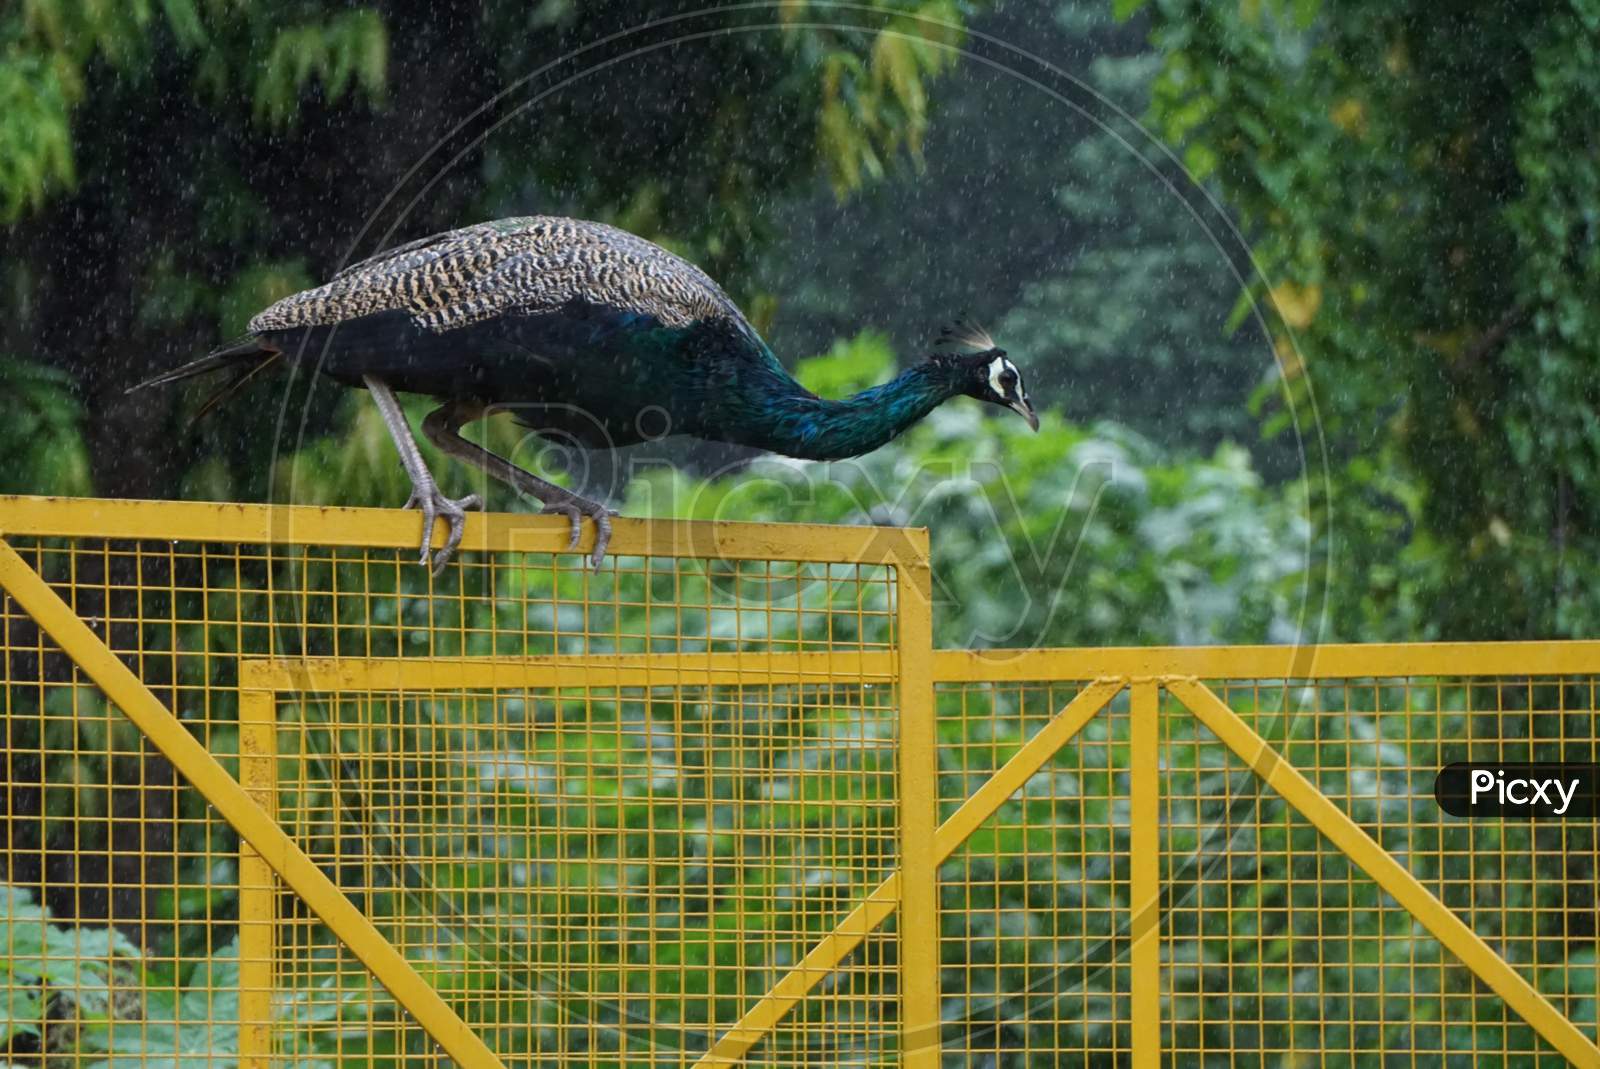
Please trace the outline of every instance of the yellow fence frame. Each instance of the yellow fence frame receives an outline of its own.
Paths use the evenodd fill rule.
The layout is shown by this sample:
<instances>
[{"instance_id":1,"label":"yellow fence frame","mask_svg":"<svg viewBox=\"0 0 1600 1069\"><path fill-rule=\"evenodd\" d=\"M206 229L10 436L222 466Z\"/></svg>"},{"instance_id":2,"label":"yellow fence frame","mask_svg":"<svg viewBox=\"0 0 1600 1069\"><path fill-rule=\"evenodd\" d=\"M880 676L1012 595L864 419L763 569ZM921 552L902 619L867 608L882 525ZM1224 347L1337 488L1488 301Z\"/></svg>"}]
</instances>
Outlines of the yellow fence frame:
<instances>
[{"instance_id":1,"label":"yellow fence frame","mask_svg":"<svg viewBox=\"0 0 1600 1069\"><path fill-rule=\"evenodd\" d=\"M699 1059L702 1066L733 1066L872 931L900 910L903 930L938 931L937 867L1120 692L1130 690L1130 777L1133 1064L1142 1069L1160 1058L1159 697L1165 690L1573 1064L1600 1066L1600 1048L1208 688L1202 679L1324 680L1436 675L1458 677L1600 675L1600 642L1287 646L998 651L932 651L927 532L903 529L617 520L613 553L887 564L894 567L898 616L896 649L887 654L629 655L491 660L252 661L241 665L241 761L237 781L5 540L5 536L111 538L408 548L417 541L417 515L380 510L0 497L0 585L239 833L245 852L241 885L269 888L276 877L302 898L453 1060L467 1069L501 1069L501 1061L272 819L274 696L279 690L401 687L413 678L428 686L626 685L840 677L852 673L887 674L901 686L901 868L875 888ZM1081 681L1083 689L937 828L935 683ZM939 961L936 941L902 940L900 987L905 1065L933 1069L939 1062ZM472 515L461 547L468 551L563 552L567 526L559 518ZM257 971L243 987L241 1013L249 1069L264 1068L272 977ZM270 963L272 918L253 915L241 920L241 955Z\"/></svg>"},{"instance_id":2,"label":"yellow fence frame","mask_svg":"<svg viewBox=\"0 0 1600 1069\"><path fill-rule=\"evenodd\" d=\"M783 655L721 655L664 666L654 657L531 659L525 671L501 659L463 659L452 667L422 660L240 663L240 778L236 780L5 539L9 536L88 538L410 549L419 538L421 515L396 510L0 496L0 589L6 592L241 836L240 888L256 890L241 907L241 1065L261 1069L270 1063L271 975L274 918L272 876L297 894L442 1049L463 1069L505 1069L498 1057L275 821L275 681L310 690L327 683L376 688L418 677L435 687L449 677L491 687L517 679L556 683L619 686L639 673L655 684L730 681L756 670L768 683L783 672ZM900 846L905 870L919 877L912 892L893 904L918 931L939 930L930 843L937 814L929 543L926 529L688 521L616 520L609 552L620 555L887 565L894 570L896 648L888 655L799 655L794 671L811 670L878 671L895 680L899 693ZM460 551L566 553L569 527L558 517L471 513L465 526ZM938 1036L939 1019L938 949L907 940L899 957L901 1028L906 1035ZM911 1069L936 1069L937 1045L907 1052Z\"/></svg>"}]
</instances>

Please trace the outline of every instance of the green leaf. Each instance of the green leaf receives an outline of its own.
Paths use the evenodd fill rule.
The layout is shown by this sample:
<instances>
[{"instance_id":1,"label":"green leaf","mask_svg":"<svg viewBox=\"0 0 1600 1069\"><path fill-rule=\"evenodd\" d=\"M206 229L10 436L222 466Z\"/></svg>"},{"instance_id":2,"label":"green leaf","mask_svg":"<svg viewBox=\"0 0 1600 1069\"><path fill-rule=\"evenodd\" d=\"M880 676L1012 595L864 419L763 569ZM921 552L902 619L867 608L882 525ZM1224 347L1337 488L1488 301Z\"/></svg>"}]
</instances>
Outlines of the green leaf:
<instances>
[{"instance_id":1,"label":"green leaf","mask_svg":"<svg viewBox=\"0 0 1600 1069\"><path fill-rule=\"evenodd\" d=\"M0 971L0 1004L0 1043L16 1035L39 1036L42 1024L44 1008L39 989L35 987L25 986L6 976L4 969Z\"/></svg>"},{"instance_id":2,"label":"green leaf","mask_svg":"<svg viewBox=\"0 0 1600 1069\"><path fill-rule=\"evenodd\" d=\"M195 0L162 0L163 10L175 38L183 49L194 49L206 43L207 37Z\"/></svg>"}]
</instances>

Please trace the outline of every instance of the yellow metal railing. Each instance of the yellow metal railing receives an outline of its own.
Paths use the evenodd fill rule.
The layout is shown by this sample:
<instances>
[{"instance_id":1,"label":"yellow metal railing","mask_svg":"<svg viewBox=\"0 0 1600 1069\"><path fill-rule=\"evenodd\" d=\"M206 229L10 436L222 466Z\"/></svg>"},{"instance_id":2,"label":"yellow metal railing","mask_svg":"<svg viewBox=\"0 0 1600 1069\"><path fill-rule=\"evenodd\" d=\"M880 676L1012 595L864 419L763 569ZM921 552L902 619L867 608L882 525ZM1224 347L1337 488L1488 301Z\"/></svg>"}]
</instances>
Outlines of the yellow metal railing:
<instances>
[{"instance_id":1,"label":"yellow metal railing","mask_svg":"<svg viewBox=\"0 0 1600 1069\"><path fill-rule=\"evenodd\" d=\"M0 498L6 751L0 880L0 1034L8 1058L119 1069L185 1062L507 1065L1175 1065L1600 1064L1595 1042L1597 846L1592 822L1455 821L1431 802L1432 773L1450 760L1594 760L1600 643L983 651L932 651L926 536L896 529L618 521L607 568L590 573L551 517L472 516L460 560L437 581L410 560L416 515L381 511Z\"/></svg>"}]
</instances>

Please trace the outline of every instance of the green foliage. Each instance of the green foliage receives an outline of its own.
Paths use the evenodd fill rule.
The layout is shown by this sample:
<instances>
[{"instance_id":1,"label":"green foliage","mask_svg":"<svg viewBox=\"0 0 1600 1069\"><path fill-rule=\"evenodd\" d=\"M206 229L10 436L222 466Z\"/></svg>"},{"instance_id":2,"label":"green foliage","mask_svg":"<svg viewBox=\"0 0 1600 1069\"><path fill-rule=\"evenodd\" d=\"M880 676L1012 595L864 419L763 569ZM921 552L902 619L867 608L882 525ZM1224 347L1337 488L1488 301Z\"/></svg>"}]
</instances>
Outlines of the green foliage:
<instances>
[{"instance_id":1,"label":"green foliage","mask_svg":"<svg viewBox=\"0 0 1600 1069\"><path fill-rule=\"evenodd\" d=\"M118 4L81 3L70 0L25 0L16 7L14 18L27 38L37 45L48 48L81 65L97 55L118 66L139 59L141 44L151 30L156 11L150 0L133 0ZM162 0L162 15L179 33L180 38L192 40L199 31L199 13L193 0Z\"/></svg>"},{"instance_id":2,"label":"green foliage","mask_svg":"<svg viewBox=\"0 0 1600 1069\"><path fill-rule=\"evenodd\" d=\"M859 188L866 180L883 178L886 161L903 149L918 159L929 120L927 82L954 64L963 36L963 12L956 0L912 0L908 2L880 1L873 6L894 16L875 35L868 55L863 57L843 38L808 27L821 49L822 92L818 123L818 148L835 191L840 197ZM801 25L809 13L805 0L784 6L784 21ZM839 8L822 7L819 13L826 24L839 16Z\"/></svg>"},{"instance_id":3,"label":"green foliage","mask_svg":"<svg viewBox=\"0 0 1600 1069\"><path fill-rule=\"evenodd\" d=\"M1332 614L1339 637L1415 637L1400 627L1419 617L1450 638L1585 635L1600 624L1591 596L1600 552L1600 430L1594 417L1600 350L1600 239L1594 223L1600 161L1582 146L1600 119L1595 33L1600 8L1581 0L1547 11L1520 8L1488 21L1422 4L1206 4L1161 0L1148 8L1165 64L1151 118L1195 167L1213 176L1255 240L1255 253L1270 278L1283 380L1262 395L1269 408L1293 404L1306 425L1318 414L1340 464L1331 500L1315 502L1332 537L1338 578ZM1413 610L1374 613L1371 591L1389 584L1397 563L1415 577ZM1373 501L1404 520L1375 538Z\"/></svg>"},{"instance_id":4,"label":"green foliage","mask_svg":"<svg viewBox=\"0 0 1600 1069\"><path fill-rule=\"evenodd\" d=\"M297 119L299 101L310 85L321 84L329 103L336 103L353 87L358 87L368 101L381 102L387 79L388 43L386 26L380 16L371 10L356 9L331 16L324 22L280 28L265 52L253 92L256 116L275 126L287 126Z\"/></svg>"},{"instance_id":5,"label":"green foliage","mask_svg":"<svg viewBox=\"0 0 1600 1069\"><path fill-rule=\"evenodd\" d=\"M389 85L389 20L372 8L317 10L321 5L236 5L206 0L164 0L158 13L148 0L125 4L81 4L63 0L30 0L0 22L0 45L9 44L11 52L0 59L0 101L12 101L0 130L0 192L12 218L72 183L73 167L70 133L72 106L86 89L86 65L97 58L132 74L159 61L165 47L187 58L197 87L213 102L225 102L244 89L255 121L273 128L293 127L313 89L329 104L337 104L353 91L372 106L382 106ZM804 2L785 5L782 12L788 46L814 71L817 96L816 149L842 194L883 173L884 163L902 150L917 155L929 120L926 84L953 64L962 35L964 8L954 0L875 0L857 12L808 12ZM577 21L577 8L546 5L533 19L540 30ZM843 15L865 16L869 44L863 50L857 33L837 22Z\"/></svg>"},{"instance_id":6,"label":"green foliage","mask_svg":"<svg viewBox=\"0 0 1600 1069\"><path fill-rule=\"evenodd\" d=\"M68 117L77 86L69 65L42 55L25 53L13 45L7 58L0 62L0 223L14 221L26 211L38 209L53 192L71 186L75 176Z\"/></svg>"},{"instance_id":7,"label":"green foliage","mask_svg":"<svg viewBox=\"0 0 1600 1069\"><path fill-rule=\"evenodd\" d=\"M163 0L158 11L148 0L111 4L88 4L65 0L28 0L0 19L0 149L0 223L14 220L26 210L38 210L48 197L71 189L77 173L71 131L74 106L95 87L88 68L96 59L132 79L145 78L164 46L190 57L198 81L214 100L226 96L243 71L253 71L252 95L257 119L278 127L292 122L300 101L316 86L334 103L355 87L370 101L380 101L386 83L388 42L384 22L373 10L360 8L332 13L323 19L283 27L264 10L210 0ZM253 60L245 60L234 51L242 41L270 34L271 43Z\"/></svg>"},{"instance_id":8,"label":"green foliage","mask_svg":"<svg viewBox=\"0 0 1600 1069\"><path fill-rule=\"evenodd\" d=\"M1509 478L1545 483L1543 491L1514 497L1500 490L1520 581L1555 594L1539 613L1557 634L1591 635L1600 629L1600 609L1592 595L1596 578L1596 521L1600 519L1600 301L1600 156L1592 148L1600 103L1600 3L1573 3L1561 16L1544 21L1530 35L1533 89L1518 102L1515 157L1522 193L1505 211L1520 259L1515 280L1519 312L1528 326L1502 352L1508 383L1497 392L1504 398L1504 426L1496 440L1510 453Z\"/></svg>"},{"instance_id":9,"label":"green foliage","mask_svg":"<svg viewBox=\"0 0 1600 1069\"><path fill-rule=\"evenodd\" d=\"M84 495L92 490L89 457L83 438L83 410L73 391L72 377L61 370L20 360L0 358L0 412L0 453L7 461L0 469L0 492Z\"/></svg>"},{"instance_id":10,"label":"green foliage","mask_svg":"<svg viewBox=\"0 0 1600 1069\"><path fill-rule=\"evenodd\" d=\"M208 1066L231 1067L239 1062L241 1025L238 944L234 940L206 958L186 963L184 983L169 987L151 986L143 992L141 1019L136 1027L95 1027L81 1030L75 1051L88 1069L203 1069ZM375 1011L393 1014L394 1008L386 993L370 982L345 985L342 990L314 984L284 991L275 998L276 1044L296 1069L333 1069L341 1033L325 1026L343 1019L356 1037Z\"/></svg>"},{"instance_id":11,"label":"green foliage","mask_svg":"<svg viewBox=\"0 0 1600 1069\"><path fill-rule=\"evenodd\" d=\"M140 1025L136 1027L86 1029L80 1036L78 1052L86 1057L90 1069L138 1069L155 1066L164 1069L194 1069L207 1064L235 1065L238 1059L240 1024L237 943L231 943L215 955L192 964L185 985L171 988L155 987L145 992Z\"/></svg>"},{"instance_id":12,"label":"green foliage","mask_svg":"<svg viewBox=\"0 0 1600 1069\"><path fill-rule=\"evenodd\" d=\"M24 889L0 882L0 1046L24 1036L37 1039L49 1058L62 1058L90 1069L197 1069L205 1065L228 1067L238 1063L240 1031L240 972L236 940L207 955L156 963L115 928L60 925ZM343 1020L354 1038L376 1016L392 1016L396 1009L387 994L370 981L333 985L320 973L300 976L300 985L279 994L275 1001L280 1043L298 1069L330 1069L342 1034L327 1024ZM182 982L162 983L160 970L174 967Z\"/></svg>"},{"instance_id":13,"label":"green foliage","mask_svg":"<svg viewBox=\"0 0 1600 1069\"><path fill-rule=\"evenodd\" d=\"M838 339L828 353L801 361L794 369L794 373L803 386L822 397L834 398L846 396L888 381L895 373L893 354L886 336L874 331L866 331L850 339Z\"/></svg>"},{"instance_id":14,"label":"green foliage","mask_svg":"<svg viewBox=\"0 0 1600 1069\"><path fill-rule=\"evenodd\" d=\"M117 1017L121 1003L136 992L143 980L139 949L114 928L63 927L51 922L49 909L35 903L26 890L0 882L0 1045L19 1035L42 1037L48 1026L67 1027L102 1024Z\"/></svg>"},{"instance_id":15,"label":"green foliage","mask_svg":"<svg viewBox=\"0 0 1600 1069\"><path fill-rule=\"evenodd\" d=\"M1052 191L1053 206L1076 226L1082 246L1058 272L1025 284L1016 304L997 325L996 336L1033 370L1035 378L1066 394L1053 401L1077 419L1117 419L1176 448L1212 449L1223 440L1252 441L1259 436L1244 402L1269 363L1246 339L1228 337L1227 314L1238 288L1224 254L1177 197L1164 193L1140 159L1114 132L1100 132L1068 147L1060 161L1059 182ZM1153 56L1140 56L1097 63L1094 81L1105 90L1131 102L1142 98L1157 68Z\"/></svg>"}]
</instances>

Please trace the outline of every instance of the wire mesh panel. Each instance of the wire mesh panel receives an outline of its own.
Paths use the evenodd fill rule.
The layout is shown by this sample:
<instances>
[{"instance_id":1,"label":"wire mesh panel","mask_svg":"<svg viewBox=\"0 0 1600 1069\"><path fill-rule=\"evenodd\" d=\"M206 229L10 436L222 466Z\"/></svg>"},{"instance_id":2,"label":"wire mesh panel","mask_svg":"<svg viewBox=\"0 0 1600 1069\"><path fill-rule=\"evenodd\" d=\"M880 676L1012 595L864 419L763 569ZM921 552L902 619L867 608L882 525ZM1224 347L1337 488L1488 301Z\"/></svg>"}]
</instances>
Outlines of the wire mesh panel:
<instances>
[{"instance_id":1,"label":"wire mesh panel","mask_svg":"<svg viewBox=\"0 0 1600 1069\"><path fill-rule=\"evenodd\" d=\"M1164 955L1169 1002L1162 1045L1175 1065L1275 1066L1300 1053L1327 1065L1366 1065L1398 1058L1429 1065L1560 1065L1567 1061L1474 972L1475 963L1448 950L1211 733L1176 706L1164 720ZM1215 692L1330 800L1592 1041L1595 1035L1597 847L1593 820L1463 819L1443 815L1434 797L1434 774L1449 762L1594 761L1595 748L1593 679L1390 679L1215 683Z\"/></svg>"},{"instance_id":2,"label":"wire mesh panel","mask_svg":"<svg viewBox=\"0 0 1600 1069\"><path fill-rule=\"evenodd\" d=\"M1125 695L1061 746L941 866L943 1050L947 1065L1036 1067L1109 1064L1130 1051L1128 936L1127 702ZM957 684L940 687L941 810L947 816L976 792L1081 690L1074 683Z\"/></svg>"},{"instance_id":3,"label":"wire mesh panel","mask_svg":"<svg viewBox=\"0 0 1600 1069\"><path fill-rule=\"evenodd\" d=\"M236 1056L239 1040L237 838L222 820L41 628L8 597L0 605L0 654L3 658L3 752L0 763L0 1060L53 1067L144 1061L167 1065L193 1055ZM55 579L96 634L144 670L159 694L183 713L184 726L230 770L237 771L236 707L184 651L195 625L164 553L101 543L23 547L30 564Z\"/></svg>"},{"instance_id":4,"label":"wire mesh panel","mask_svg":"<svg viewBox=\"0 0 1600 1069\"><path fill-rule=\"evenodd\" d=\"M414 563L410 527L393 514L322 512L276 530L272 511L149 505L157 517L110 502L106 516L28 506L36 535L9 524L6 543L152 696L278 819L293 840L505 1064L692 1064L731 1022L899 863L900 574L874 530L620 525L605 568L586 570L552 523L496 517L470 530L463 555L437 580ZM55 1058L153 1067L191 1058L242 1065L436 1062L435 1042L334 935L104 695L26 610L5 602L5 820L0 859L0 1060ZM748 1053L752 1064L883 1064L897 1059L898 960L893 923L872 935ZM241 664L298 665L275 689L264 735L246 713L260 692L241 681ZM369 669L454 659L469 678L385 681ZM502 686L498 670L516 661L538 676Z\"/></svg>"},{"instance_id":5,"label":"wire mesh panel","mask_svg":"<svg viewBox=\"0 0 1600 1069\"><path fill-rule=\"evenodd\" d=\"M948 1066L1163 1064L1178 1066L1597 1064L1596 833L1594 820L1462 819L1443 814L1434 796L1435 774L1450 762L1595 762L1595 647L1569 657L1588 669L1514 676L1490 666L1549 660L1533 646L1337 648L1334 668L1296 679L1260 678L1287 653L1262 650L1033 651L1018 655L943 654L939 670L941 797L951 855L942 870L944 1063ZM1021 779L1005 774L1096 676L1128 689L1024 763ZM1158 731L1142 752L1134 728L1141 687L1153 695L1161 681L1184 694L1142 707ZM1360 676L1359 666L1403 665L1412 659L1428 674ZM1245 671L1198 687L1193 675L1208 663ZM1160 860L1140 896L1140 842ZM1138 965L1141 930L1159 941L1159 954ZM961 819L997 781L1006 792L983 799L981 823ZM1139 807L1141 751L1154 770L1141 776L1152 806ZM1206 724L1234 718L1225 742Z\"/></svg>"},{"instance_id":6,"label":"wire mesh panel","mask_svg":"<svg viewBox=\"0 0 1600 1069\"><path fill-rule=\"evenodd\" d=\"M356 693L284 701L279 730L278 818L405 954L418 962L495 1052L510 1064L678 1064L696 1057L895 865L896 856L895 714L892 687L780 686ZM893 1056L893 959L879 939L763 1044L754 1064L878 1064ZM362 1000L366 981L349 975L327 930L296 905L279 933L278 987L328 986L339 999ZM418 1056L432 1051L426 1037L385 1022L383 1046ZM297 1038L343 1026L307 1018L284 1034Z\"/></svg>"}]
</instances>

